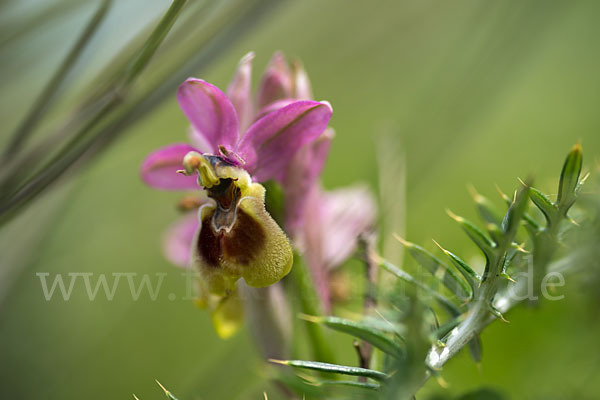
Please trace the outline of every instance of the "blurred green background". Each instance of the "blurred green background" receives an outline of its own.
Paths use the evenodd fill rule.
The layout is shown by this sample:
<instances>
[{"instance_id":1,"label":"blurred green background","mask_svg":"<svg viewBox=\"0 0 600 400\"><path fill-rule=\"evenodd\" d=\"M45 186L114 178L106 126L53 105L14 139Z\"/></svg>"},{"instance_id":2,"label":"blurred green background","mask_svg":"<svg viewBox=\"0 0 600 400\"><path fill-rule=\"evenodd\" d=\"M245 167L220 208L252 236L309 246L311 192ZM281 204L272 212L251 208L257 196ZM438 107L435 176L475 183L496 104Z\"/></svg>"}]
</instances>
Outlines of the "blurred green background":
<instances>
[{"instance_id":1,"label":"blurred green background","mask_svg":"<svg viewBox=\"0 0 600 400\"><path fill-rule=\"evenodd\" d=\"M431 237L464 256L475 251L444 212L446 208L469 217L475 216L465 185L472 184L481 192L495 199L495 183L508 192L519 185L516 177L535 176L537 186L552 194L564 156L574 143L582 141L587 169L595 165L600 145L600 23L600 2L500 1L386 1L308 0L282 2L196 75L225 89L240 56L255 50L255 81L275 49L302 60L309 73L316 98L329 100L335 109L332 124L338 132L322 179L328 189L363 181L377 191L377 136L382 132L396 134L406 158L406 237L433 249ZM177 215L178 194L153 191L139 181L138 168L145 155L161 145L186 139L187 121L178 108L174 93L135 125L105 153L71 179L62 181L0 232L0 382L4 399L35 399L130 398L133 391L143 400L163 398L152 380L158 379L182 399L259 399L263 390L275 391L265 383L260 360L244 331L226 342L216 338L207 315L179 297L171 301L166 294L184 292L184 278L162 256L160 244L163 231ZM465 353L448 363L442 374L450 387L444 390L432 379L418 398L439 392L457 394L482 386L497 388L510 399L594 399L600 397L599 307L582 294L577 283L567 281L564 301L544 303L540 309L521 308L509 314L510 324L495 323L482 335L484 360L479 370ZM13 131L87 20L96 3L90 1L70 6L52 19L1 44L0 107L2 142ZM146 273L167 273L158 298L153 302L146 293L134 302L124 284L110 302L102 294L90 302L82 285L76 285L70 301L44 299L38 272ZM76 88L103 66L103 62L145 24L156 20L167 8L170 1L118 0L85 55L88 69L70 83ZM7 11L0 16L3 37L18 30ZM17 5L23 9L36 7L42 2L29 0ZM5 2L4 11L17 3Z\"/></svg>"}]
</instances>

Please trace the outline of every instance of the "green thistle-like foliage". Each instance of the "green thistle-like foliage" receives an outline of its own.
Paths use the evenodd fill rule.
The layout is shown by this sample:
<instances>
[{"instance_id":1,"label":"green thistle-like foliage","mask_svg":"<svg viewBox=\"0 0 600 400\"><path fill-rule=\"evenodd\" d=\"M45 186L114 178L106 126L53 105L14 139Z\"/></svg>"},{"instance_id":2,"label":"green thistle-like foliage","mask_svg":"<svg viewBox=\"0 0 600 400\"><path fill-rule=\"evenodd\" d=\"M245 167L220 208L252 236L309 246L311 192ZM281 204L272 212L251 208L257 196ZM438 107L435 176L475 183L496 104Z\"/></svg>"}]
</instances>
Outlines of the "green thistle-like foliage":
<instances>
[{"instance_id":1,"label":"green thistle-like foliage","mask_svg":"<svg viewBox=\"0 0 600 400\"><path fill-rule=\"evenodd\" d=\"M401 283L390 293L379 293L380 306L379 317L365 316L361 322L335 317L305 316L308 321L351 336L369 344L384 355L381 362L371 360L370 366L374 369L301 360L274 361L298 370L317 371L317 375L309 376L302 372L294 387L299 392L303 392L309 387L327 388L312 394L331 398L340 392L341 386L362 398L411 399L426 380L437 373L444 363L464 347L468 347L474 360L480 363L482 356L479 335L486 325L496 319L506 320L503 315L522 298L510 295L525 291L526 282L511 277L525 270L530 259L533 266L533 280L538 292L542 280L548 270L557 264L564 265L564 260L578 252L576 248L557 249L565 244L578 226L568 214L576 201L585 178L581 178L582 162L582 148L577 144L567 156L560 177L556 200L552 200L527 181L511 197L499 192L508 207L503 216L496 209L491 201L472 190L477 210L483 222L483 229L473 222L449 212L450 217L454 219L485 259L485 265L481 274L462 257L436 243L442 253L439 257L422 247L397 236L410 255L431 279L421 280L375 254L374 261ZM584 224L595 215L584 211L580 216L579 224ZM341 380L331 380L332 376L347 376ZM528 208L531 203L535 206L531 213ZM543 217L543 221L538 218L536 209ZM564 257L553 264L557 256ZM347 380L354 375L358 380ZM531 300L537 299L537 291Z\"/></svg>"}]
</instances>

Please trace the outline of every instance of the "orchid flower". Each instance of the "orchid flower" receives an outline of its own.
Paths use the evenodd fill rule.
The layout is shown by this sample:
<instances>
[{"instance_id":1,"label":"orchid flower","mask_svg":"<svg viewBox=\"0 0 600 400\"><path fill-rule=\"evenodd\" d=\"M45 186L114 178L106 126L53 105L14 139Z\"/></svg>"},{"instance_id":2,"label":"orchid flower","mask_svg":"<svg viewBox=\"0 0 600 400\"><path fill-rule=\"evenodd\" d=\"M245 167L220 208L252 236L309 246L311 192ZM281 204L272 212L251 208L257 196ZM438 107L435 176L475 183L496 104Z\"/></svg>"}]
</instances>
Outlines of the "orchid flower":
<instances>
[{"instance_id":1,"label":"orchid flower","mask_svg":"<svg viewBox=\"0 0 600 400\"><path fill-rule=\"evenodd\" d=\"M303 256L309 268L318 293L325 311L330 311L331 306L330 273L353 254L356 249L359 235L373 228L376 214L376 203L370 191L362 186L358 186L327 191L322 189L319 179L325 164L335 132L331 127L327 127L319 137L303 146L290 161L278 180L283 189L285 214L284 219L285 230L292 239L295 246ZM295 61L290 66L281 52L276 52L269 63L262 79L258 99L258 105L262 110L259 115L286 105L295 100L312 100L312 90L308 76L300 63Z\"/></svg>"},{"instance_id":2,"label":"orchid flower","mask_svg":"<svg viewBox=\"0 0 600 400\"><path fill-rule=\"evenodd\" d=\"M235 283L242 276L249 286L262 287L275 283L288 273L292 262L291 248L286 236L264 209L264 188L258 183L270 179L280 180L297 151L320 136L327 126L332 112L329 103L307 100L286 102L279 107L259 112L251 124L253 105L250 100L250 78L252 54L242 59L226 95L215 86L199 79L190 78L179 87L177 98L181 108L191 123L191 144L180 143L161 148L148 156L141 167L142 180L156 188L170 190L185 190L198 189L198 184L205 189L205 195L191 201L192 206L200 206L198 216L179 221L171 230L165 244L167 257L177 265L188 266L192 264L200 271L200 304L213 312L213 321L220 336L229 336L235 329L227 316L236 313L231 305L236 302ZM271 79L265 78L258 98L267 99L274 86ZM178 171L183 163L184 170Z\"/></svg>"},{"instance_id":3,"label":"orchid flower","mask_svg":"<svg viewBox=\"0 0 600 400\"><path fill-rule=\"evenodd\" d=\"M330 149L331 142L335 135L334 130L329 126L317 139L308 143L298 151L281 176L285 208L285 230L292 238L296 247L304 257L309 268L318 293L325 311L331 311L331 295L329 274L346 260L356 249L359 236L372 228L375 221L376 207L375 201L370 191L362 186L338 189L330 192L322 189L319 179ZM263 105L273 108L289 102L291 98L302 99L312 99L312 91L308 77L301 65L296 62L289 68L282 53L275 53L263 78L263 100Z\"/></svg>"},{"instance_id":4,"label":"orchid flower","mask_svg":"<svg viewBox=\"0 0 600 400\"><path fill-rule=\"evenodd\" d=\"M236 112L240 131L246 132L253 121L257 122L270 112L292 105L294 98L307 100L311 97L310 86L303 68L296 63L291 71L282 54L278 51L273 57L263 76L257 97L259 105L266 105L256 112L250 91L251 71L253 52L243 57L228 88L226 96L215 87L203 81L191 79L182 85L178 93L178 102L192 123L189 133L191 144L177 143L159 149L148 156L141 166L141 177L149 186L164 190L199 190L195 178L174 173L180 168L183 157L190 151L205 153L220 154L222 150L228 151L227 147L221 149L214 138L215 114L200 111L196 113L190 104L195 101L193 93L194 81L199 81L216 92L219 99L232 104ZM194 234L199 224L196 215L187 215L172 225L165 235L164 248L167 259L176 265L186 268L190 267L190 249ZM318 127L311 132L305 132L299 143L285 142L286 136L283 131L279 136L286 151L275 153L278 163L270 163L267 157L260 159L259 166L264 165L263 171L253 171L253 179L259 183L274 177L281 182L284 173L290 169L283 164L289 164L294 153L304 144L314 141L314 135L322 128ZM312 104L319 107L302 116L302 120L309 118L321 118L328 119L331 114L331 109L327 102L311 102L302 102L305 106ZM208 200L203 192L199 196L185 198L180 204L180 208L184 210L197 209ZM228 160L234 164L239 164L238 154L229 153ZM254 167L246 162L243 168L249 170ZM228 111L231 115L231 107L225 106ZM318 137L319 142L325 134Z\"/></svg>"},{"instance_id":5,"label":"orchid flower","mask_svg":"<svg viewBox=\"0 0 600 400\"><path fill-rule=\"evenodd\" d=\"M321 302L325 311L329 312L331 308L332 297L330 283L330 274L353 254L356 250L359 236L370 231L374 226L376 214L376 202L371 192L365 187L359 185L337 189L330 191L324 191L319 185L315 185L306 200L303 228L296 239L296 243L304 257L312 275Z\"/></svg>"}]
</instances>

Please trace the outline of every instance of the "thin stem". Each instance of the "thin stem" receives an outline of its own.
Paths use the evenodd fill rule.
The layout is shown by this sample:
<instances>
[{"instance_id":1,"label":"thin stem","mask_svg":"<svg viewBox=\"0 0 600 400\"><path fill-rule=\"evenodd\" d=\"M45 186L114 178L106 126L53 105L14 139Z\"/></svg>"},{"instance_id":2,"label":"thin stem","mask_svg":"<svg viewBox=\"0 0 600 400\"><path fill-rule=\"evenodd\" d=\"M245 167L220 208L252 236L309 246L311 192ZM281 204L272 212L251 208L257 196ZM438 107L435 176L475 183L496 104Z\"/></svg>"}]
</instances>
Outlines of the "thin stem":
<instances>
[{"instance_id":1,"label":"thin stem","mask_svg":"<svg viewBox=\"0 0 600 400\"><path fill-rule=\"evenodd\" d=\"M187 54L194 54L194 58L186 58L170 63L168 68L158 69L162 72L153 80L157 84L136 96L136 100L130 101L129 85L123 85L129 73L129 80L133 70L142 71L151 57L151 52L156 50L156 41L147 40L145 47L138 51L146 55L138 56L129 69L121 70L122 78L102 79L96 81L109 81L113 83L106 89L94 94L90 99L82 102L85 106L71 118L61 129L25 154L14 160L0 174L0 226L16 215L31 201L66 172L73 162L80 161L80 165L92 158L108 146L123 132L126 127L152 109L184 79L212 60L248 29L274 8L277 3L272 0L258 0L245 7L231 7L226 16L211 17L208 32L196 33L207 40L193 40L194 48L185 47ZM71 131L75 132L70 140L53 154L48 154L48 149L52 150ZM159 27L166 29L173 25L160 22ZM150 35L161 40L165 35ZM179 6L181 2L173 2L172 7ZM37 161L33 170L32 159ZM53 146L43 146L49 142ZM182 44L175 42L179 48ZM61 157L65 157L65 163Z\"/></svg>"},{"instance_id":2,"label":"thin stem","mask_svg":"<svg viewBox=\"0 0 600 400\"><path fill-rule=\"evenodd\" d=\"M314 285L307 268L303 262L299 261L300 257L295 257L294 265L292 269L291 277L299 300L300 312L307 315L315 316L322 315L322 312ZM327 343L322 326L312 322L304 321L313 354L314 360L324 362L335 363L334 353Z\"/></svg>"},{"instance_id":3,"label":"thin stem","mask_svg":"<svg viewBox=\"0 0 600 400\"><path fill-rule=\"evenodd\" d=\"M180 11L187 1L188 0L174 0L168 10L150 36L144 45L142 50L132 65L127 74L124 81L126 85L132 82L146 67L152 58L177 19Z\"/></svg>"},{"instance_id":4,"label":"thin stem","mask_svg":"<svg viewBox=\"0 0 600 400\"><path fill-rule=\"evenodd\" d=\"M106 122L113 114L113 110L123 102L125 92L145 67L172 26L179 12L187 0L175 0L167 12L152 33L126 77L123 85L110 92L105 103L99 109L82 127L77 133L50 161L45 168L24 183L3 202L0 207L0 225L14 216L18 210L40 193L65 172L74 163L86 155L86 151L101 139L101 135L89 135L90 131L99 127L115 127L119 120ZM10 181L2 187L8 192ZM120 115L125 116L129 108L125 108Z\"/></svg>"},{"instance_id":5,"label":"thin stem","mask_svg":"<svg viewBox=\"0 0 600 400\"><path fill-rule=\"evenodd\" d=\"M375 309L377 301L375 296L375 292L378 279L378 259L375 250L376 237L374 233L366 233L360 236L359 241L362 252L362 257L365 264L365 278L366 286L364 295L363 310L364 315L368 315ZM370 366L373 350L372 344L361 340L360 344L356 341L354 345L357 351L359 358L359 366L362 368L369 368ZM360 376L359 381L366 382L366 378Z\"/></svg>"},{"instance_id":6,"label":"thin stem","mask_svg":"<svg viewBox=\"0 0 600 400\"><path fill-rule=\"evenodd\" d=\"M91 19L75 44L63 61L40 95L36 100L23 121L13 134L8 144L3 153L3 159L6 160L13 158L17 155L19 150L24 144L48 110L59 88L64 81L66 77L75 65L77 60L80 56L109 10L112 0L102 0L100 6Z\"/></svg>"}]
</instances>

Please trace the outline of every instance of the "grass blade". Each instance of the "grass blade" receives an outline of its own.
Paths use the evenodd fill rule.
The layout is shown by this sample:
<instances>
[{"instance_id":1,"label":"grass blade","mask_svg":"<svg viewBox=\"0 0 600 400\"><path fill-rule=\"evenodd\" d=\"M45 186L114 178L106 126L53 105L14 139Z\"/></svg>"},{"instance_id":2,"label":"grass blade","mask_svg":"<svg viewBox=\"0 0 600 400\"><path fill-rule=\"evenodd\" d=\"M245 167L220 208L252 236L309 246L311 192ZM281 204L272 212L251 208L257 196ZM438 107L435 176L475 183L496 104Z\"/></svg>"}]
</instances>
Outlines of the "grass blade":
<instances>
[{"instance_id":1,"label":"grass blade","mask_svg":"<svg viewBox=\"0 0 600 400\"><path fill-rule=\"evenodd\" d=\"M125 84L128 84L134 80L145 68L168 33L175 22L182 8L188 0L174 0L173 2L157 26L153 31L126 75Z\"/></svg>"},{"instance_id":2,"label":"grass blade","mask_svg":"<svg viewBox=\"0 0 600 400\"><path fill-rule=\"evenodd\" d=\"M17 155L19 150L34 130L39 121L43 118L65 78L75 65L77 60L87 45L106 15L113 0L104 0L87 25L76 42L52 77L27 114L25 118L13 134L3 153L4 160L12 158Z\"/></svg>"}]
</instances>

